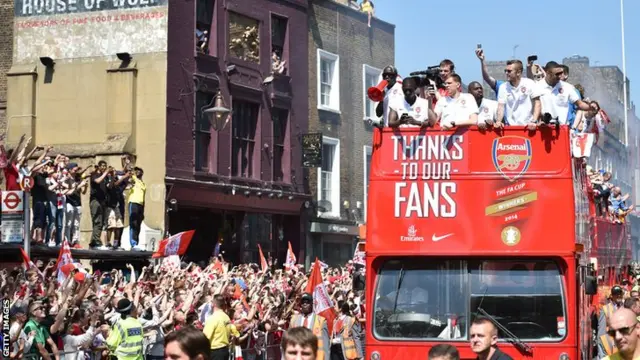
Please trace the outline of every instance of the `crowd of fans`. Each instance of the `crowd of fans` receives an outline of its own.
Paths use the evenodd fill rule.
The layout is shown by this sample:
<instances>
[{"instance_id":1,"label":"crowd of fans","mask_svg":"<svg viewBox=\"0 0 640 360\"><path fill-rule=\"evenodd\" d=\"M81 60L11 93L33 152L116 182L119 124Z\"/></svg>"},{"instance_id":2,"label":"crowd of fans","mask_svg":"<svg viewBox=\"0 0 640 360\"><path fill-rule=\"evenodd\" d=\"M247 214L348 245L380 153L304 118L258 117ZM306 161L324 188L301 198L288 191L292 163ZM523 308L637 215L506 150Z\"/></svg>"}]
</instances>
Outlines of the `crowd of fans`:
<instances>
[{"instance_id":1,"label":"crowd of fans","mask_svg":"<svg viewBox=\"0 0 640 360\"><path fill-rule=\"evenodd\" d=\"M117 170L103 161L83 168L63 154L52 155L53 147L31 146L32 139L23 135L15 149L10 149L0 155L6 190L22 190L22 180L27 177L33 178L33 186L30 191L32 203L32 231L30 235L33 245L44 244L51 247L61 246L63 239L68 240L72 247L79 247L80 233L80 222L83 211L82 196L89 191L89 207L92 223L92 233L90 247L103 250L120 248L120 241L124 227L123 218L127 203L129 208L130 240L132 249L138 249L138 238L142 221L144 217L144 199L146 187L142 180L143 169L133 166L131 156L122 156L121 170ZM37 156L36 160L29 160Z\"/></svg>"},{"instance_id":2,"label":"crowd of fans","mask_svg":"<svg viewBox=\"0 0 640 360\"><path fill-rule=\"evenodd\" d=\"M626 194L623 195L619 186L614 185L611 181L612 176L610 172L602 170L597 171L591 167L587 165L587 171L594 193L597 215L607 218L616 223L624 224L626 216L632 212L634 208L633 204L627 205L626 202L630 195Z\"/></svg>"},{"instance_id":3,"label":"crowd of fans","mask_svg":"<svg viewBox=\"0 0 640 360\"><path fill-rule=\"evenodd\" d=\"M362 358L364 307L363 293L352 291L353 264L322 270L327 290L335 306L336 317L332 324L320 316L313 314L313 296L305 291L309 275L302 266L286 270L260 270L256 264L244 264L228 269L229 265L217 259L204 268L192 263L178 266L162 265L144 267L138 273L130 264L126 270L89 274L87 270L79 269L62 278L56 263L52 262L45 266L40 262L25 270L0 271L1 299L11 299L11 359L59 359L63 353L65 359L107 359L110 354L122 359L157 359L164 358L166 341L178 338L171 333L193 327L206 336L212 359L226 359L235 351L245 359L259 359L274 358L280 354L280 345L284 330L290 327L307 327L320 339L317 345L325 359L354 358L352 349L343 345L357 344L357 358ZM138 323L141 330L132 334L131 324ZM350 357L335 357L344 352Z\"/></svg>"}]
</instances>

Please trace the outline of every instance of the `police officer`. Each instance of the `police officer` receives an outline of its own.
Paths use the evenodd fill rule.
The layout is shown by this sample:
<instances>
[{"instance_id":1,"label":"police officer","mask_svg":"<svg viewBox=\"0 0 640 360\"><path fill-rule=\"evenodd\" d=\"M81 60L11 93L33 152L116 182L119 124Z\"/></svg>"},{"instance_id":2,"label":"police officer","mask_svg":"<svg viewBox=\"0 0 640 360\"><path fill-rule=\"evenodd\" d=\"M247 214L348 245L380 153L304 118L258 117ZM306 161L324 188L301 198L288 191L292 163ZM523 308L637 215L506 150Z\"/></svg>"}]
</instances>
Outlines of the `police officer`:
<instances>
[{"instance_id":1,"label":"police officer","mask_svg":"<svg viewBox=\"0 0 640 360\"><path fill-rule=\"evenodd\" d=\"M137 312L135 307L130 300L123 298L117 302L116 310L120 315L120 319L114 325L106 341L106 344L113 357L119 360L143 360L143 335L142 326L137 318Z\"/></svg>"}]
</instances>

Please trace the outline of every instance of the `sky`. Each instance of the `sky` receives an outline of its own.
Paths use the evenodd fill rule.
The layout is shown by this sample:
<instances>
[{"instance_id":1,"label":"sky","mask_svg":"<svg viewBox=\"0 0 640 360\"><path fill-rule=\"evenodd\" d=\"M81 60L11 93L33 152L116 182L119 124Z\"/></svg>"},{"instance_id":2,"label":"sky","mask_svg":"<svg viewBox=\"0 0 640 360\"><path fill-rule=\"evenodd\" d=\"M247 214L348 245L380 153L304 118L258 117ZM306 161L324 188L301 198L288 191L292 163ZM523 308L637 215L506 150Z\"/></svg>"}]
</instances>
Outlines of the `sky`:
<instances>
[{"instance_id":1,"label":"sky","mask_svg":"<svg viewBox=\"0 0 640 360\"><path fill-rule=\"evenodd\" d=\"M478 0L373 0L377 17L395 25L396 64L401 76L437 64L446 57L455 63L456 71L462 78L464 83L482 79L479 62L474 52L478 44L482 44L487 61L512 59L516 44L516 57L524 62L529 55L538 55L538 62L543 64L551 60L561 63L563 58L578 55L589 57L591 66L617 65L622 70L622 53L620 0L540 0L536 1ZM634 21L640 17L640 0L624 0L624 9L626 74L631 84L631 99L640 108L640 22Z\"/></svg>"}]
</instances>

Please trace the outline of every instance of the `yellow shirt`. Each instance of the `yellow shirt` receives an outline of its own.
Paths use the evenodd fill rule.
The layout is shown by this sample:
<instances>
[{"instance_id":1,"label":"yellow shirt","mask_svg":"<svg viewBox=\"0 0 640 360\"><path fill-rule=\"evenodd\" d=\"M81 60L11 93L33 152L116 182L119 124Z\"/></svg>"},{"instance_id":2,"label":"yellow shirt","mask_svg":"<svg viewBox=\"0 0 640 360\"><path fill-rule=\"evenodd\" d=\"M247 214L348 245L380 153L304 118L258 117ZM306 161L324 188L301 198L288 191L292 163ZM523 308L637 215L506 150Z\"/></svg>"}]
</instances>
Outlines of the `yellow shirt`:
<instances>
[{"instance_id":1,"label":"yellow shirt","mask_svg":"<svg viewBox=\"0 0 640 360\"><path fill-rule=\"evenodd\" d=\"M134 175L132 177L133 185L130 192L129 197L129 202L144 205L144 201L146 189L145 183Z\"/></svg>"},{"instance_id":2,"label":"yellow shirt","mask_svg":"<svg viewBox=\"0 0 640 360\"><path fill-rule=\"evenodd\" d=\"M361 11L367 13L372 11L373 9L373 4L370 2L363 2L361 5Z\"/></svg>"},{"instance_id":3,"label":"yellow shirt","mask_svg":"<svg viewBox=\"0 0 640 360\"><path fill-rule=\"evenodd\" d=\"M240 335L234 325L230 324L230 319L228 315L222 311L216 310L213 314L209 316L205 322L203 332L210 342L210 348L213 350L229 346L230 334L239 337Z\"/></svg>"}]
</instances>

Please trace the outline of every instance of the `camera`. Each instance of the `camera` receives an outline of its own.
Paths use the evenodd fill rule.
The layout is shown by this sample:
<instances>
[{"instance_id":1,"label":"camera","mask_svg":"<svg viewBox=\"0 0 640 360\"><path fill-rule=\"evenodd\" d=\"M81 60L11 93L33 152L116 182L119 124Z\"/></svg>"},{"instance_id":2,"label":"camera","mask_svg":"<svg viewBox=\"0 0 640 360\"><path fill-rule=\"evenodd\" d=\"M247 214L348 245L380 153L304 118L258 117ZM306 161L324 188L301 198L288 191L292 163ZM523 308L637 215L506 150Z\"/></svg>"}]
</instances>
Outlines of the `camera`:
<instances>
[{"instance_id":1,"label":"camera","mask_svg":"<svg viewBox=\"0 0 640 360\"><path fill-rule=\"evenodd\" d=\"M542 117L542 122L547 125L555 124L559 124L558 119L558 117L551 117L553 116L549 113L544 113Z\"/></svg>"},{"instance_id":2,"label":"camera","mask_svg":"<svg viewBox=\"0 0 640 360\"><path fill-rule=\"evenodd\" d=\"M434 66L429 66L426 70L411 72L409 76L416 78L419 87L426 87L430 86L430 80L435 81L437 89L443 87L443 82L439 76L440 68L437 64Z\"/></svg>"}]
</instances>

